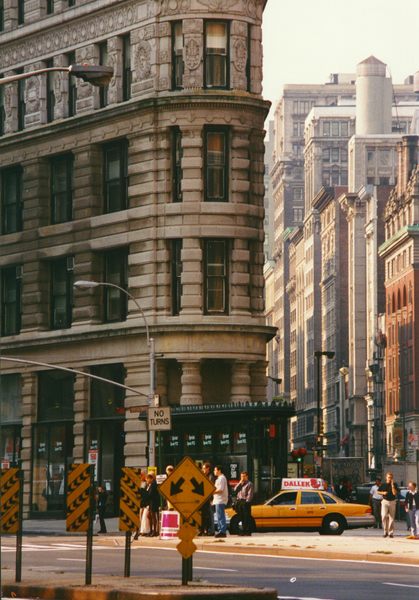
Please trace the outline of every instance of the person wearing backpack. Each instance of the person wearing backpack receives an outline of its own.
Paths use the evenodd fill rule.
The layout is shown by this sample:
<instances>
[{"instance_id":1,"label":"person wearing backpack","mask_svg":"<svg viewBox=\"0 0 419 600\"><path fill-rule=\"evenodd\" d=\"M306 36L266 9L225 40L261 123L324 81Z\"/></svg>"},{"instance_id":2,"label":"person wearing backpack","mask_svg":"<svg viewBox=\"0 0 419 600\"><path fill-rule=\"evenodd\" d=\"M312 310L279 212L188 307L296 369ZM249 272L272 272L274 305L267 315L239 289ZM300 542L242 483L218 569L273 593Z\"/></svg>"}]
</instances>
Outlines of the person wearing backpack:
<instances>
[{"instance_id":1,"label":"person wearing backpack","mask_svg":"<svg viewBox=\"0 0 419 600\"><path fill-rule=\"evenodd\" d=\"M213 505L214 505L217 518L218 528L218 533L214 535L217 538L225 538L227 528L225 511L228 501L228 483L226 478L222 471L222 466L214 466L214 475L216 479L214 483L215 487L213 498Z\"/></svg>"}]
</instances>

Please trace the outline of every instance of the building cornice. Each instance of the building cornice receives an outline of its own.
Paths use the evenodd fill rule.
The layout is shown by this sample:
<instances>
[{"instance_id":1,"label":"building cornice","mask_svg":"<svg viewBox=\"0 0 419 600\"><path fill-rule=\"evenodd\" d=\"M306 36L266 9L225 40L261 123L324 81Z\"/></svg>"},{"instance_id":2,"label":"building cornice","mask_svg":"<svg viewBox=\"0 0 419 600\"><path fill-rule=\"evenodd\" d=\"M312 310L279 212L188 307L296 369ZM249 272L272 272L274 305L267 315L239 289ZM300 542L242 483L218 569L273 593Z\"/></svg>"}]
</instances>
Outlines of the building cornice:
<instances>
[{"instance_id":1,"label":"building cornice","mask_svg":"<svg viewBox=\"0 0 419 600\"><path fill-rule=\"evenodd\" d=\"M378 249L378 253L380 257L385 257L405 242L411 237L419 237L419 224L415 224L413 225L409 225L402 228L394 235L383 243Z\"/></svg>"}]
</instances>

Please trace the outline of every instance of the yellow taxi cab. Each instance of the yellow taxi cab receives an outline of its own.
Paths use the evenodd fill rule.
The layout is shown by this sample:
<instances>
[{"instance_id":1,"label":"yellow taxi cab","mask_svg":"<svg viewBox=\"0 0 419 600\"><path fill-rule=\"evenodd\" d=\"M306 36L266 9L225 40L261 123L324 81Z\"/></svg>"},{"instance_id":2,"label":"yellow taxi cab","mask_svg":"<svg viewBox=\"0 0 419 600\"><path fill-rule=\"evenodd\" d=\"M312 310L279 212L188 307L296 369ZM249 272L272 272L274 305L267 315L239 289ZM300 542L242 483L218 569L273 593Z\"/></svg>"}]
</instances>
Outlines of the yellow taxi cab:
<instances>
[{"instance_id":1,"label":"yellow taxi cab","mask_svg":"<svg viewBox=\"0 0 419 600\"><path fill-rule=\"evenodd\" d=\"M308 531L317 531L323 535L341 535L344 530L348 529L374 526L375 522L371 507L366 505L347 503L332 493L325 490L324 482L320 479L289 479L283 478L281 491L263 504L253 505L251 511L254 531L262 532L279 530ZM231 534L239 534L241 530L241 521L233 509L227 509L229 520L229 530Z\"/></svg>"}]
</instances>

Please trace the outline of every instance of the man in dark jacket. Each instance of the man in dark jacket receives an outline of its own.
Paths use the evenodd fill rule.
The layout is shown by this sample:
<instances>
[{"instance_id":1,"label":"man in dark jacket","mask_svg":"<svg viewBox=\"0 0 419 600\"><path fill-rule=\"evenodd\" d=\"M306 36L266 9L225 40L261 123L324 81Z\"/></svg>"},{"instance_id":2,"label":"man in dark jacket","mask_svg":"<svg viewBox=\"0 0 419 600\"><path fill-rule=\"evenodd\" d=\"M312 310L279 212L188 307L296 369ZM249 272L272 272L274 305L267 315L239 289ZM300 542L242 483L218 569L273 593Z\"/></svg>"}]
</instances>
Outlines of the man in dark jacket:
<instances>
[{"instance_id":1,"label":"man in dark jacket","mask_svg":"<svg viewBox=\"0 0 419 600\"><path fill-rule=\"evenodd\" d=\"M97 488L96 502L97 506L97 512L99 517L100 529L97 533L102 534L108 533L107 532L105 521L105 516L107 500L108 493L105 489L102 484L99 484Z\"/></svg>"},{"instance_id":2,"label":"man in dark jacket","mask_svg":"<svg viewBox=\"0 0 419 600\"><path fill-rule=\"evenodd\" d=\"M419 493L417 489L416 483L409 481L408 486L408 490L406 494L405 504L405 508L407 515L411 534L408 537L408 539L416 539L419 534Z\"/></svg>"},{"instance_id":3,"label":"man in dark jacket","mask_svg":"<svg viewBox=\"0 0 419 600\"><path fill-rule=\"evenodd\" d=\"M253 484L249 479L248 472L244 471L241 474L240 482L235 486L234 491L236 494L236 502L235 509L242 523L242 535L250 536L252 533L251 505L253 500L254 491Z\"/></svg>"}]
</instances>

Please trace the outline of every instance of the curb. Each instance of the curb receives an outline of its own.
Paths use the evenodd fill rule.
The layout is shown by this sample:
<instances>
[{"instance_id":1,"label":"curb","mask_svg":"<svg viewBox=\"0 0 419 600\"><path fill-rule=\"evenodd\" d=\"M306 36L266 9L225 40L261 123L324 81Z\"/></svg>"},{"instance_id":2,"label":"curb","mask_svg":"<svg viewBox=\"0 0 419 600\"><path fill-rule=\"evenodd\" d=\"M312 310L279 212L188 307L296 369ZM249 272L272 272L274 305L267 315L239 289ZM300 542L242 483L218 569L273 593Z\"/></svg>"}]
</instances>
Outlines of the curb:
<instances>
[{"instance_id":1,"label":"curb","mask_svg":"<svg viewBox=\"0 0 419 600\"><path fill-rule=\"evenodd\" d=\"M204 588L188 587L182 590L178 589L168 590L166 586L156 587L140 591L133 592L120 589L106 589L94 586L86 587L47 586L24 584L8 584L3 586L3 595L15 598L33 598L61 600L148 600L152 597L162 600L180 600L184 599L191 600L211 600L215 598L226 600L261 600L277 600L277 591L270 589L251 590L244 588L224 588L216 587L209 589L208 587ZM141 579L141 583L143 586L145 580Z\"/></svg>"}]
</instances>

